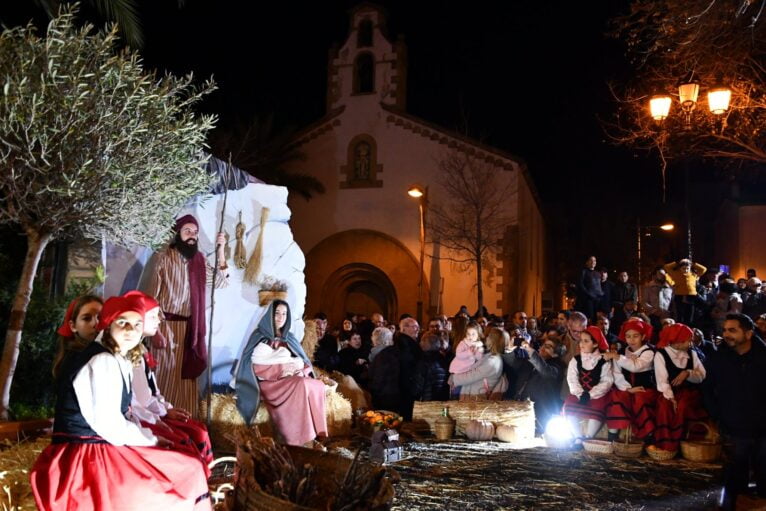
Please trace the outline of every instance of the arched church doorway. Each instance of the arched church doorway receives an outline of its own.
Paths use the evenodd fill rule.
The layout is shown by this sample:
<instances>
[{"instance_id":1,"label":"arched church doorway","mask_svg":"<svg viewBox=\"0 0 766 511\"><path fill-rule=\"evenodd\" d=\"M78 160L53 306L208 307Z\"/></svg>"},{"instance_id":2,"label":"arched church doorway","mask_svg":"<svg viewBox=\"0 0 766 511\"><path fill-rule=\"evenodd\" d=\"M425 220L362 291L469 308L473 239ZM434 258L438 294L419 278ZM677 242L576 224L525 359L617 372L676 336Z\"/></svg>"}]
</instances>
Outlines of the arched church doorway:
<instances>
[{"instance_id":1,"label":"arched church doorway","mask_svg":"<svg viewBox=\"0 0 766 511\"><path fill-rule=\"evenodd\" d=\"M390 318L397 313L397 293L392 283L383 271L372 265L364 263L353 263L345 265L337 270L327 279L322 294L322 303L326 305L326 310L330 318L338 320L344 318L346 314L362 314L369 317L376 312L382 313L386 318Z\"/></svg>"},{"instance_id":2,"label":"arched church doorway","mask_svg":"<svg viewBox=\"0 0 766 511\"><path fill-rule=\"evenodd\" d=\"M356 229L333 234L316 245L306 254L307 313L312 314L321 311L327 314L331 325L339 325L347 312L368 315L380 311L388 321L398 321L399 315L406 312L415 315L417 310L419 266L418 260L399 240L379 231ZM428 282L424 274L424 310L428 310Z\"/></svg>"}]
</instances>

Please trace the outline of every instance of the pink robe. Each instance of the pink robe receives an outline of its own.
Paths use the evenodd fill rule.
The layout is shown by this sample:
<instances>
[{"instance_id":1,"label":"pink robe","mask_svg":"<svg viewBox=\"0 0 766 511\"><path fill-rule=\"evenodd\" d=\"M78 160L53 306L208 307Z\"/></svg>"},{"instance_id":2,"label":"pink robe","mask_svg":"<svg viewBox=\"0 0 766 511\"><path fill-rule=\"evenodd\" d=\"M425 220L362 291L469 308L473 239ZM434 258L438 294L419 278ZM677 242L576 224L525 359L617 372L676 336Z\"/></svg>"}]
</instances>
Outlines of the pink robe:
<instances>
[{"instance_id":1,"label":"pink robe","mask_svg":"<svg viewBox=\"0 0 766 511\"><path fill-rule=\"evenodd\" d=\"M301 446L317 437L327 436L327 428L325 412L325 384L320 380L309 377L310 367L304 365L303 376L292 376L282 377L283 364L267 365L253 364L254 371L259 380L261 398L266 405L273 422L287 445Z\"/></svg>"}]
</instances>

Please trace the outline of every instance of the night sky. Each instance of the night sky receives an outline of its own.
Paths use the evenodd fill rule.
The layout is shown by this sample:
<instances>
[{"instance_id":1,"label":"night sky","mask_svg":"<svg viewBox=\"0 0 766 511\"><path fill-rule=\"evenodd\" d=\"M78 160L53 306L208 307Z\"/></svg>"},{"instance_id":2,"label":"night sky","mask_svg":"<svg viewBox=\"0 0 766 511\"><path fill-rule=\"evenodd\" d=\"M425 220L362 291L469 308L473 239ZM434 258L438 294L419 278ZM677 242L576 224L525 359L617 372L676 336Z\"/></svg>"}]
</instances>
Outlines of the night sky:
<instances>
[{"instance_id":1,"label":"night sky","mask_svg":"<svg viewBox=\"0 0 766 511\"><path fill-rule=\"evenodd\" d=\"M627 5L624 1L600 0L584 2L552 2L526 1L477 3L422 1L379 1L387 9L389 38L403 34L408 48L408 112L451 129L467 129L472 136L525 159L542 200L551 240L552 260L558 279L577 269L588 254L595 253L609 268L634 267L636 216L640 214L644 224L658 224L678 214L684 190L677 170L671 168L667 204L662 205L660 171L657 159L609 144L599 119L608 119L615 109L607 84L631 79L621 43L606 37L608 19ZM142 54L148 67L175 73L193 72L201 79L213 75L220 88L202 107L219 115L222 126L244 121L255 115L274 114L278 126L299 128L323 116L325 108L327 54L332 43L342 44L348 34L348 9L358 2L254 2L187 0L181 9L173 0L145 0L140 9L146 41ZM653 257L679 257L683 239L654 240L645 247ZM6 14L3 21L17 21Z\"/></svg>"}]
</instances>

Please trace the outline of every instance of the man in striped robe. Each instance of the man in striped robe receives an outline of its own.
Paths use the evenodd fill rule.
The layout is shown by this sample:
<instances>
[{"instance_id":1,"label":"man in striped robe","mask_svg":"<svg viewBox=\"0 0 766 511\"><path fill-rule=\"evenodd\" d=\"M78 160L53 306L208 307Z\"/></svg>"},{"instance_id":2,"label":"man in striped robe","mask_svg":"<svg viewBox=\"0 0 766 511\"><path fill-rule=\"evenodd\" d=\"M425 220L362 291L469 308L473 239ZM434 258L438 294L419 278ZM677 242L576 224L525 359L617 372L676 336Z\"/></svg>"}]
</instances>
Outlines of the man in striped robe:
<instances>
[{"instance_id":1,"label":"man in striped robe","mask_svg":"<svg viewBox=\"0 0 766 511\"><path fill-rule=\"evenodd\" d=\"M224 255L225 236L222 232L217 235L216 243L219 265L217 271L206 261L204 256L198 249L199 226L197 221L192 215L185 215L177 220L175 227L175 238L166 250L158 254L150 284L146 292L158 301L166 319L160 326L160 335L152 345L152 353L157 362L156 374L161 391L168 401L190 413L192 417L197 417L199 398L197 378L206 369L207 361L205 314L206 288L212 285L214 273L216 288L226 287L228 283L227 265Z\"/></svg>"}]
</instances>

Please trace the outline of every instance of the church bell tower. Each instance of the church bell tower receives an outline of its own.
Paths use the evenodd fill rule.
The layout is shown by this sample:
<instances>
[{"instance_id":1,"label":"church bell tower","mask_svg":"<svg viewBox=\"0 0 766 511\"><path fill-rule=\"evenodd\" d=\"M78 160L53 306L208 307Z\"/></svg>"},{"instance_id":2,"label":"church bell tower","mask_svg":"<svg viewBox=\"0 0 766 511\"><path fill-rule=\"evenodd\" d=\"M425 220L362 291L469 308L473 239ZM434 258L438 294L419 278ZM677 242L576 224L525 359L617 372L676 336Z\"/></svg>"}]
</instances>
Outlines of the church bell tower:
<instances>
[{"instance_id":1,"label":"church bell tower","mask_svg":"<svg viewBox=\"0 0 766 511\"><path fill-rule=\"evenodd\" d=\"M350 11L350 25L349 36L341 48L334 47L330 50L328 66L327 110L330 111L353 102L362 101L374 101L405 110L406 106L406 47L402 36L393 43L389 41L386 26L386 12L381 6L368 2L362 2Z\"/></svg>"}]
</instances>

